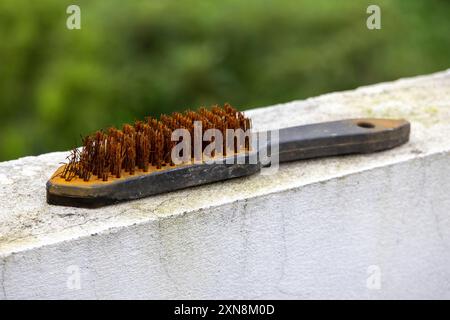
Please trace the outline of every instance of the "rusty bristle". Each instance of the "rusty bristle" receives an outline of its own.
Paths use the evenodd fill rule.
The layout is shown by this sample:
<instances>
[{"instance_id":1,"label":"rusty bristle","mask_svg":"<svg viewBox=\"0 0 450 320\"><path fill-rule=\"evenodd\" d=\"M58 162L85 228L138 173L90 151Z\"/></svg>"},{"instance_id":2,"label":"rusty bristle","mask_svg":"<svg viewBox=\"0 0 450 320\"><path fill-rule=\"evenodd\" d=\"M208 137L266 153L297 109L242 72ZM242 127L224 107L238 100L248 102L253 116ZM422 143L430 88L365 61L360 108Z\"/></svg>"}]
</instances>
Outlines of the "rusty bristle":
<instances>
[{"instance_id":1,"label":"rusty bristle","mask_svg":"<svg viewBox=\"0 0 450 320\"><path fill-rule=\"evenodd\" d=\"M92 178L107 181L109 176L120 178L123 172L133 175L138 170L146 173L152 165L160 170L163 166L174 166L171 157L171 151L177 142L171 140L172 131L179 128L187 129L193 137L194 130L194 121L202 121L202 134L209 129L219 129L225 137L225 129L241 129L245 131L251 127L251 121L227 103L223 107L214 106L209 110L203 107L195 111L186 111L182 113L175 112L170 115L161 115L159 120L149 117L142 121L136 121L133 125L127 124L123 125L122 130L114 128L98 131L83 138L81 149L74 149L68 158L68 162L61 173L61 177L68 181L77 178L88 181ZM246 139L245 148L249 149L249 143ZM191 152L194 158L194 147ZM226 154L225 146L222 153Z\"/></svg>"}]
</instances>

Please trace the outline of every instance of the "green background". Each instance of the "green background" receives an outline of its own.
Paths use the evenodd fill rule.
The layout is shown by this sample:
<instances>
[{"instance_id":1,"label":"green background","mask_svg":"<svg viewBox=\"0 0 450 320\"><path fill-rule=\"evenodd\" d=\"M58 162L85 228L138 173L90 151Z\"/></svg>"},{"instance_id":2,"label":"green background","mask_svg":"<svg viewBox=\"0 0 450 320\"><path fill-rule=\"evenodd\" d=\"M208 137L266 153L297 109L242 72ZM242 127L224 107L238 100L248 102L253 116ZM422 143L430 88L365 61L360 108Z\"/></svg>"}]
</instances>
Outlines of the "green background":
<instances>
[{"instance_id":1,"label":"green background","mask_svg":"<svg viewBox=\"0 0 450 320\"><path fill-rule=\"evenodd\" d=\"M87 1L42 0L37 1L0 0L0 160L72 148L81 142L79 137L96 129L131 121L137 118L218 103L229 102L243 109L274 104L397 78L429 73L450 67L450 1L442 0L333 1L329 0L298 1L230 0L220 1L198 0L160 0L132 1L95 0ZM368 30L366 26L368 4L378 4L381 9L382 30ZM81 30L67 30L66 25L68 4L78 4L81 8Z\"/></svg>"}]
</instances>

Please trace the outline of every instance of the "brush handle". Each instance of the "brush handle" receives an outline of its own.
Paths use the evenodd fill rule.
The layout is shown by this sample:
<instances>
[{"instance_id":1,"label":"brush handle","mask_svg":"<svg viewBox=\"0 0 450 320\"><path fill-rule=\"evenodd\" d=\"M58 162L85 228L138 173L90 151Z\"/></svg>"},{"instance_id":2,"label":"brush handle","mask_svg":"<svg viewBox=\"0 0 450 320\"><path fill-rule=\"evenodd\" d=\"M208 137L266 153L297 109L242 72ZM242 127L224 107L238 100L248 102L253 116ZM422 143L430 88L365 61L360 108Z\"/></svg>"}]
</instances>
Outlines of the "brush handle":
<instances>
[{"instance_id":1,"label":"brush handle","mask_svg":"<svg viewBox=\"0 0 450 320\"><path fill-rule=\"evenodd\" d=\"M409 122L401 120L363 118L365 119L351 119L284 128L279 130L279 162L287 162L297 160L339 155L362 153L369 153L389 149L405 143L409 140L410 128Z\"/></svg>"}]
</instances>

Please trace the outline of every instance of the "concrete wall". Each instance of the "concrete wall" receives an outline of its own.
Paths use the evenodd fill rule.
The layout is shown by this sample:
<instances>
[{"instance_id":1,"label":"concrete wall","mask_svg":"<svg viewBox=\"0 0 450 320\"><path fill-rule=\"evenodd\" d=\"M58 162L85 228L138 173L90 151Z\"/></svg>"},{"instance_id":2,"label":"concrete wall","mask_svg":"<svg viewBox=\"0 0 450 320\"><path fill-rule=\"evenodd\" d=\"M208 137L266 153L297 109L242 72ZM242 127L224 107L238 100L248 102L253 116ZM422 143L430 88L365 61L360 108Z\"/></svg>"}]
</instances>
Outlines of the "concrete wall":
<instances>
[{"instance_id":1,"label":"concrete wall","mask_svg":"<svg viewBox=\"0 0 450 320\"><path fill-rule=\"evenodd\" d=\"M436 74L391 82L250 111L255 127L260 130L337 119L360 117L403 117L412 122L411 141L407 145L382 153L296 162L283 165L272 175L259 175L180 191L94 210L50 206L45 203L45 182L68 153L64 152L24 158L0 164L0 299L75 298L295 298L450 298L450 112L450 70Z\"/></svg>"}]
</instances>

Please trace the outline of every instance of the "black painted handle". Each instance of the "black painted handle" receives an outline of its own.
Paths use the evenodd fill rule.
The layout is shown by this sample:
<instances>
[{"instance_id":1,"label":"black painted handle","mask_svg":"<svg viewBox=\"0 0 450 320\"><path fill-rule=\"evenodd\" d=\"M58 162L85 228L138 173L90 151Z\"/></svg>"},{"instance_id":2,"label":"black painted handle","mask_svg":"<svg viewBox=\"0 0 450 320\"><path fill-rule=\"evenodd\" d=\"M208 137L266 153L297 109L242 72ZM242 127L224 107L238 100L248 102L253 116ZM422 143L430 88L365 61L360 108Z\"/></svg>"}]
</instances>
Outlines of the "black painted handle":
<instances>
[{"instance_id":1,"label":"black painted handle","mask_svg":"<svg viewBox=\"0 0 450 320\"><path fill-rule=\"evenodd\" d=\"M369 153L389 149L405 143L409 140L410 128L410 122L403 120L379 119L366 118L364 119L352 119L284 128L279 130L279 162L285 162L297 160L329 156L360 153Z\"/></svg>"}]
</instances>

